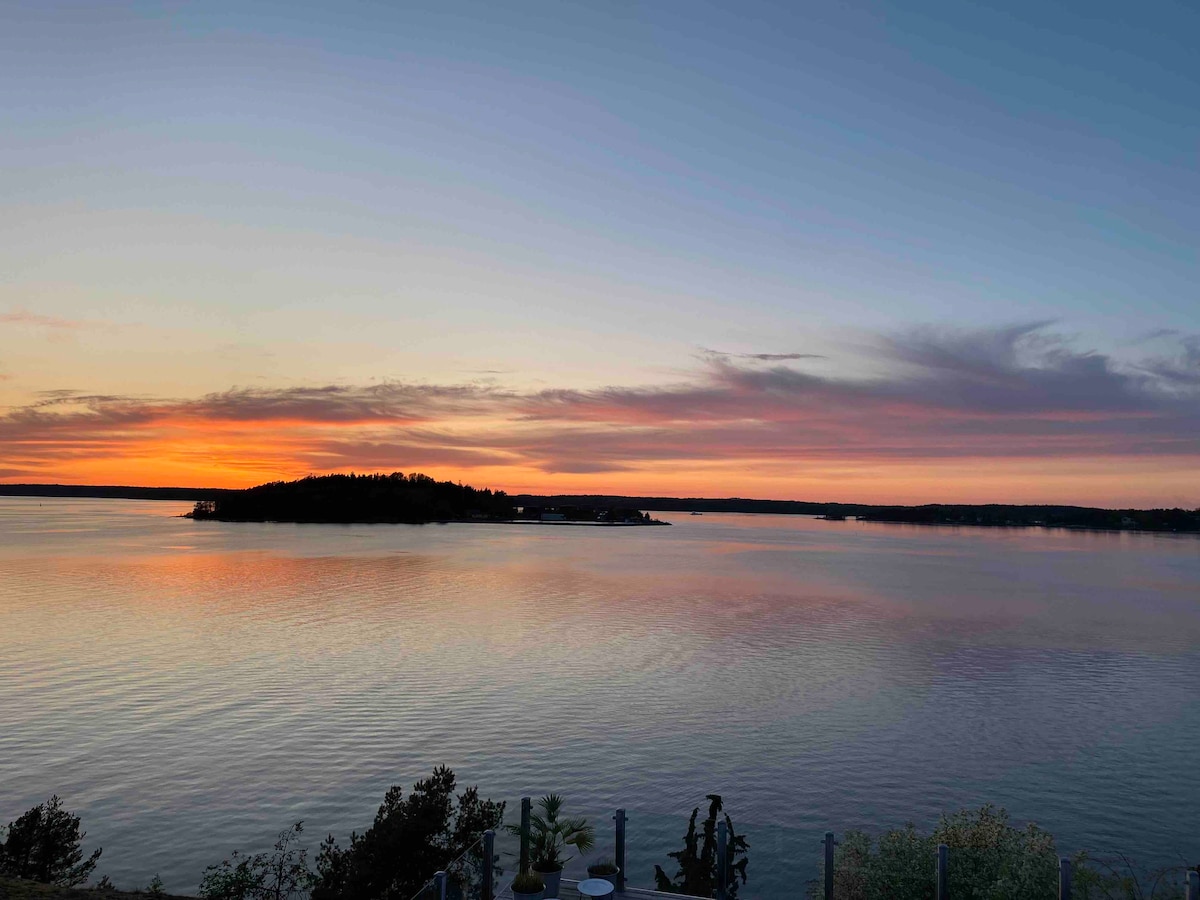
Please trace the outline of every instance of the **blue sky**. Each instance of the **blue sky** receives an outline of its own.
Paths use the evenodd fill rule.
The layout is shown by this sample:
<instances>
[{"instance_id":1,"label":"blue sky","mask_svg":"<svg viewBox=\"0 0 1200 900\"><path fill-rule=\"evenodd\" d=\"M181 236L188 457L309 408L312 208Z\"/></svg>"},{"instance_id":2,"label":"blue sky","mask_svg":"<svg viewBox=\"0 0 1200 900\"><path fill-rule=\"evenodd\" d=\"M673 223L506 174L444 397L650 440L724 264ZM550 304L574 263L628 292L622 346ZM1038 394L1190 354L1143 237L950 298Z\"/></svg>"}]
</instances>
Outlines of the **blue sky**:
<instances>
[{"instance_id":1,"label":"blue sky","mask_svg":"<svg viewBox=\"0 0 1200 900\"><path fill-rule=\"evenodd\" d=\"M745 353L820 353L812 369L843 378L875 372L874 338L935 324L969 331L1046 321L1079 352L1098 351L1135 366L1148 333L1198 331L1197 250L1200 233L1200 64L1191 42L1200 31L1200 12L1183 4L1047 3L970 4L296 3L176 4L6 3L0 33L0 314L0 401L14 408L51 389L188 396L237 386L498 379L519 389L668 383L685 378L705 349Z\"/></svg>"}]
</instances>

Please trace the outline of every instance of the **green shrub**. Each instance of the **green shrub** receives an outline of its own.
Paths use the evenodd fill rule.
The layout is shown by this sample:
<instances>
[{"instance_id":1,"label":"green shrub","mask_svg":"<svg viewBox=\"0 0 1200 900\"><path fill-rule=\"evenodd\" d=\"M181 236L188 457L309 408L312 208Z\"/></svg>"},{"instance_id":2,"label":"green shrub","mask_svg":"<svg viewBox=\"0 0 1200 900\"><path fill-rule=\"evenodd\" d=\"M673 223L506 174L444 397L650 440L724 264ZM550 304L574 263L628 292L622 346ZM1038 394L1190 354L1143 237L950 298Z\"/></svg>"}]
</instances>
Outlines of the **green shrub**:
<instances>
[{"instance_id":1,"label":"green shrub","mask_svg":"<svg viewBox=\"0 0 1200 900\"><path fill-rule=\"evenodd\" d=\"M1148 872L1139 868L1129 858L1119 854L1111 858L1097 857L1082 851L1073 859L1073 896L1079 900L1175 900L1184 896L1183 885L1188 868L1182 865L1164 868Z\"/></svg>"},{"instance_id":2,"label":"green shrub","mask_svg":"<svg viewBox=\"0 0 1200 900\"><path fill-rule=\"evenodd\" d=\"M945 843L950 849L947 869L948 893L957 900L1056 900L1058 860L1053 837L1032 823L1021 829L1009 824L1007 811L988 805L976 810L963 810L943 817L930 835L921 835L913 824L885 832L875 841L864 832L852 831L844 835L834 857L834 894L837 900L933 900L936 893L936 847ZM810 896L818 897L823 878L811 885Z\"/></svg>"},{"instance_id":3,"label":"green shrub","mask_svg":"<svg viewBox=\"0 0 1200 900\"><path fill-rule=\"evenodd\" d=\"M307 865L307 849L297 845L304 829L301 820L280 833L272 852L249 856L235 850L230 857L215 865L206 868L199 889L200 897L206 900L289 900L294 897L303 897L313 884L314 876Z\"/></svg>"}]
</instances>

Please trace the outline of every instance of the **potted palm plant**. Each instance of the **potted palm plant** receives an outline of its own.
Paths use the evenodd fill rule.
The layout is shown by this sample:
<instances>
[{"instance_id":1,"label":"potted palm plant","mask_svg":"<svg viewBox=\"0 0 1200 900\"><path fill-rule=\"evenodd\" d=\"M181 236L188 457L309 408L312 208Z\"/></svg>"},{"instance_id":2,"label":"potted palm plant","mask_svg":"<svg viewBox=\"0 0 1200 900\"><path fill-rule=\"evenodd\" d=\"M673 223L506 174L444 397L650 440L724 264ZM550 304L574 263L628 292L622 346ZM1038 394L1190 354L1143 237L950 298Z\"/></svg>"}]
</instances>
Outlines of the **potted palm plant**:
<instances>
[{"instance_id":1,"label":"potted palm plant","mask_svg":"<svg viewBox=\"0 0 1200 900\"><path fill-rule=\"evenodd\" d=\"M527 871L519 874L514 878L511 887L514 900L543 900L545 886L542 878L535 873Z\"/></svg>"},{"instance_id":2,"label":"potted palm plant","mask_svg":"<svg viewBox=\"0 0 1200 900\"><path fill-rule=\"evenodd\" d=\"M582 817L568 818L562 817L563 796L551 793L537 801L537 810L532 813L530 819L530 852L531 870L545 882L545 898L557 898L563 867L573 857L564 855L567 846L574 847L579 853L587 853L594 846L594 828ZM508 826L511 832L520 835L520 830L517 825Z\"/></svg>"}]
</instances>

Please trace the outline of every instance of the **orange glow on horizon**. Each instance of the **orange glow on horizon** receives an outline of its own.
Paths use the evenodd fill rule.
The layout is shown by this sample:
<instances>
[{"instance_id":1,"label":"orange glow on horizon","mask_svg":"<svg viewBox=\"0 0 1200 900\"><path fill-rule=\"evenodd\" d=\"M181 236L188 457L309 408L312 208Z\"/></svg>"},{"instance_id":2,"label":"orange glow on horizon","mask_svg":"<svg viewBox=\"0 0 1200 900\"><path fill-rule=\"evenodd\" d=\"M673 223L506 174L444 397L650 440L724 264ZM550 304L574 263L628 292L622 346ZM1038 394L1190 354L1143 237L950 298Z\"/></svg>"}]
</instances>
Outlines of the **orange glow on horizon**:
<instances>
[{"instance_id":1,"label":"orange glow on horizon","mask_svg":"<svg viewBox=\"0 0 1200 900\"><path fill-rule=\"evenodd\" d=\"M1147 400L1139 409L1128 400L1104 410L1047 403L1045 409L990 403L966 405L952 399L921 401L916 387L898 399L892 387L805 380L798 372L734 369L722 362L687 385L522 392L483 386L394 384L217 392L190 399L158 400L67 392L0 412L0 482L232 488L335 472L414 472L508 492L765 499L875 503L1041 503L1126 507L1177 506L1193 508L1200 504L1200 460L1187 409Z\"/></svg>"},{"instance_id":2,"label":"orange glow on horizon","mask_svg":"<svg viewBox=\"0 0 1200 900\"><path fill-rule=\"evenodd\" d=\"M775 459L746 459L683 465L677 462L645 462L621 471L586 473L546 472L524 464L471 466L425 465L364 466L360 465L324 466L305 452L303 442L282 440L268 445L233 442L203 443L165 440L122 446L119 452L99 453L37 466L37 477L0 476L0 483L46 483L172 487L244 488L265 482L338 472L419 471L441 480L452 480L515 494L603 494L716 498L735 497L792 500L914 504L939 502L980 503L1055 503L1109 506L1190 506L1179 486L1184 485L1194 497L1200 488L1195 462L1183 457L1170 466L1160 459L957 459L947 462L903 462L857 458L852 464L821 458L802 465L783 465ZM1163 498L1149 504L1147 496Z\"/></svg>"}]
</instances>

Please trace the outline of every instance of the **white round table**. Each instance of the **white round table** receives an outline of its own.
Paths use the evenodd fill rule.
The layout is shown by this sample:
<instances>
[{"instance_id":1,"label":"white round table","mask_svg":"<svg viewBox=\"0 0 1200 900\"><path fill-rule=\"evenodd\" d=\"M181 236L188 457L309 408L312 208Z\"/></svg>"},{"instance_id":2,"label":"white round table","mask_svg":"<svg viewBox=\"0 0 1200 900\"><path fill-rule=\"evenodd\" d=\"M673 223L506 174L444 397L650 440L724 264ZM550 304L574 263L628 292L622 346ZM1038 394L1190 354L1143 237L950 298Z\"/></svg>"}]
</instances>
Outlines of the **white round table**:
<instances>
[{"instance_id":1,"label":"white round table","mask_svg":"<svg viewBox=\"0 0 1200 900\"><path fill-rule=\"evenodd\" d=\"M583 900L597 900L601 898L611 897L614 893L615 887L613 883L607 880L598 878L589 878L578 883L577 889Z\"/></svg>"}]
</instances>

